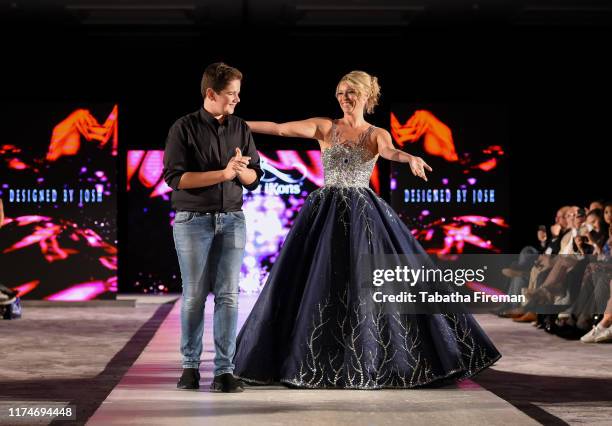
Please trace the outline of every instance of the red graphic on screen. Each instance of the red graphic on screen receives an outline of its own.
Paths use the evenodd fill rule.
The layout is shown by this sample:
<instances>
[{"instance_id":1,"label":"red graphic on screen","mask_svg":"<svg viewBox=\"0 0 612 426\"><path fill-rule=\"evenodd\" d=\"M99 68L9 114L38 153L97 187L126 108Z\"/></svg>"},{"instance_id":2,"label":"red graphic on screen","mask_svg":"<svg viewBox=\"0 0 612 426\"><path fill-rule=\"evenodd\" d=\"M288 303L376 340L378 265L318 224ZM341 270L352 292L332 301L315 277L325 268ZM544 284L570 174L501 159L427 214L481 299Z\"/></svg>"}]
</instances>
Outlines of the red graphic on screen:
<instances>
[{"instance_id":1,"label":"red graphic on screen","mask_svg":"<svg viewBox=\"0 0 612 426\"><path fill-rule=\"evenodd\" d=\"M476 234L474 228L483 229L492 226L496 226L502 228L510 228L503 218L499 217L490 218L485 216L471 215L454 217L448 223L444 217L427 225L422 230L412 230L413 234L418 240L430 242L434 240L442 240L442 246L432 246L427 248L427 252L438 254L460 254L464 252L466 244L488 251L499 253L501 249L495 246L491 241Z\"/></svg>"},{"instance_id":2,"label":"red graphic on screen","mask_svg":"<svg viewBox=\"0 0 612 426\"><path fill-rule=\"evenodd\" d=\"M458 157L453 140L451 129L430 112L425 110L418 110L402 125L392 111L391 113L391 133L395 141L400 147L404 147L408 143L415 143L424 135L424 149L428 154L441 157L450 162L458 161Z\"/></svg>"},{"instance_id":3,"label":"red graphic on screen","mask_svg":"<svg viewBox=\"0 0 612 426\"><path fill-rule=\"evenodd\" d=\"M72 156L77 155L81 147L81 136L87 141L96 141L100 150L111 142L112 156L116 156L118 148L118 105L115 105L103 124L99 124L95 117L86 109L77 109L62 121L54 127L49 147L45 159L51 163L63 156ZM6 156L6 160L10 169L21 171L27 169L32 168L35 172L39 172L38 168L26 163L17 157L10 157L6 154L15 155L21 153L21 149L13 145L0 145L0 155Z\"/></svg>"},{"instance_id":4,"label":"red graphic on screen","mask_svg":"<svg viewBox=\"0 0 612 426\"><path fill-rule=\"evenodd\" d=\"M486 172L489 172L494 169L497 165L497 159L495 158L491 158L491 159L484 161L481 163L471 167L474 169L479 169Z\"/></svg>"},{"instance_id":5,"label":"red graphic on screen","mask_svg":"<svg viewBox=\"0 0 612 426\"><path fill-rule=\"evenodd\" d=\"M15 286L11 289L15 291L16 291L19 297L22 297L33 290L40 284L40 280L35 280L28 282L21 285Z\"/></svg>"},{"instance_id":6,"label":"red graphic on screen","mask_svg":"<svg viewBox=\"0 0 612 426\"><path fill-rule=\"evenodd\" d=\"M379 195L380 195L380 174L378 164L375 164L375 166L373 169L372 174L370 180L370 184L373 190Z\"/></svg>"},{"instance_id":7,"label":"red graphic on screen","mask_svg":"<svg viewBox=\"0 0 612 426\"><path fill-rule=\"evenodd\" d=\"M20 160L16 158L14 158L9 161L9 168L11 168L17 170L23 170L29 167L30 166L28 166Z\"/></svg>"},{"instance_id":8,"label":"red graphic on screen","mask_svg":"<svg viewBox=\"0 0 612 426\"><path fill-rule=\"evenodd\" d=\"M103 124L100 124L94 116L86 109L78 109L73 112L65 119L54 127L49 148L46 157L47 161L54 161L63 156L72 156L78 154L81 144L81 137L84 137L86 141L93 141L97 142L99 148L103 148L112 140L112 155L117 156L118 140L118 105L114 105L112 110Z\"/></svg>"},{"instance_id":9,"label":"red graphic on screen","mask_svg":"<svg viewBox=\"0 0 612 426\"><path fill-rule=\"evenodd\" d=\"M6 144L1 146L0 147L0 155L12 154L16 154L21 152L21 149L13 145Z\"/></svg>"},{"instance_id":10,"label":"red graphic on screen","mask_svg":"<svg viewBox=\"0 0 612 426\"><path fill-rule=\"evenodd\" d=\"M18 158L13 156L14 155L21 153L21 149L13 145L7 144L0 146L0 156L5 156L5 161L8 165L8 168L16 170L24 170L30 167Z\"/></svg>"}]
</instances>

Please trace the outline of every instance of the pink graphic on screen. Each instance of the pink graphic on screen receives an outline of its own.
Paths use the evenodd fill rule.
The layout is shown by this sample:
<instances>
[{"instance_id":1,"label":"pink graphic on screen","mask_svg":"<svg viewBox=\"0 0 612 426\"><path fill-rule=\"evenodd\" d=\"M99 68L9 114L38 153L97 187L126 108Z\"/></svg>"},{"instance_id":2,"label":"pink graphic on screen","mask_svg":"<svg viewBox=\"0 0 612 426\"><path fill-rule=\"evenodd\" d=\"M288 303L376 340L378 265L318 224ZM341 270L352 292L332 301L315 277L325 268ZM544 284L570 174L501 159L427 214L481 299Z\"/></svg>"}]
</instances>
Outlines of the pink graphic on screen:
<instances>
[{"instance_id":1,"label":"pink graphic on screen","mask_svg":"<svg viewBox=\"0 0 612 426\"><path fill-rule=\"evenodd\" d=\"M113 245L104 241L94 230L80 227L75 223L66 220L40 216L22 216L20 217L6 219L5 224L12 223L17 226L26 228L29 234L5 249L0 253L5 254L25 249L32 246L37 246L41 256L49 263L60 261L78 261L79 256L96 259L106 269L110 271L117 271L117 248ZM91 283L83 284L67 284L65 289L45 297L46 300L90 300L105 292L117 292L117 277L114 275L104 281L96 281L104 284L104 289L100 291L93 291ZM32 291L40 284L40 280L33 280L31 282L13 287L22 296ZM88 291L76 291L88 287ZM96 289L101 290L99 284ZM80 294L84 298L77 298Z\"/></svg>"},{"instance_id":2,"label":"pink graphic on screen","mask_svg":"<svg viewBox=\"0 0 612 426\"><path fill-rule=\"evenodd\" d=\"M287 150L259 151L263 173L261 184L255 191L244 191L243 209L247 223L247 242L241 271L240 288L243 293L256 293L261 290L283 242L308 194L322 185L324 180L320 151L316 150L301 151ZM127 191L143 193L148 201L143 200L129 209L138 209L140 214L159 216L160 225L165 222L169 227L173 224L174 213L170 208L170 189L162 178L163 162L163 151L152 151L135 150L127 152ZM176 288L176 283L161 282L157 281L143 286L140 278L135 286L145 292L168 292L170 287ZM138 277L148 276L147 265L138 265L139 270ZM161 205L155 200L162 200Z\"/></svg>"}]
</instances>

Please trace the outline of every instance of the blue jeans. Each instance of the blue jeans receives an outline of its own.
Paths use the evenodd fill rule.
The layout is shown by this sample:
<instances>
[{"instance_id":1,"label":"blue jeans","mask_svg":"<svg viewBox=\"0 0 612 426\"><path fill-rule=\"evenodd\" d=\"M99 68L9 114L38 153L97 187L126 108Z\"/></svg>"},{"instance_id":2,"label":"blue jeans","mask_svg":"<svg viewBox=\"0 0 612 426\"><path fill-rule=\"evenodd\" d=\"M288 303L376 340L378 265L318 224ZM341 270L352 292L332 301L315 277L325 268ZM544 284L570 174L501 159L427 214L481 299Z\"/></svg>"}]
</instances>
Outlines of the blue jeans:
<instances>
[{"instance_id":1,"label":"blue jeans","mask_svg":"<svg viewBox=\"0 0 612 426\"><path fill-rule=\"evenodd\" d=\"M526 246L521 251L519 254L518 261L514 266L525 271L530 271L532 266L539 256L539 252L534 247ZM522 295L522 289L527 288L529 283L529 276L518 276L516 277L510 278L510 283L507 292L510 295ZM519 302L507 302L503 304L501 309L512 309L519 308L522 304Z\"/></svg>"},{"instance_id":2,"label":"blue jeans","mask_svg":"<svg viewBox=\"0 0 612 426\"><path fill-rule=\"evenodd\" d=\"M527 246L523 248L519 254L518 261L516 265L519 269L529 272L535 261L536 261L540 253L533 247ZM520 276L518 277L514 277L510 279L510 284L507 293L510 295L522 295L522 289L528 287L529 281L529 276ZM518 304L513 304L514 306Z\"/></svg>"},{"instance_id":3,"label":"blue jeans","mask_svg":"<svg viewBox=\"0 0 612 426\"><path fill-rule=\"evenodd\" d=\"M233 358L235 353L239 287L238 283L246 239L246 226L243 212L209 214L180 211L175 216L173 233L182 279L181 336L182 368L199 368L201 355L204 324L204 308L207 295L212 289L215 304L213 322L213 328L215 349L214 368L215 376L225 373L232 373L234 369Z\"/></svg>"}]
</instances>

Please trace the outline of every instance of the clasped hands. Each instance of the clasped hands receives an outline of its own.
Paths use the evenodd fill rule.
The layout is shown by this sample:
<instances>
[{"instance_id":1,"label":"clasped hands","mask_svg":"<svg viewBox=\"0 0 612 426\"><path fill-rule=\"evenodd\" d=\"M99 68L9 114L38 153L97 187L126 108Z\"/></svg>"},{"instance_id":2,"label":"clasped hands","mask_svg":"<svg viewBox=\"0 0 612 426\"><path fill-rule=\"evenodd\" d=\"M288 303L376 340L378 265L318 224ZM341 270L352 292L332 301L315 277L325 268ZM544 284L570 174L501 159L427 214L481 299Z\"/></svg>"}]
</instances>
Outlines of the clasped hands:
<instances>
[{"instance_id":1,"label":"clasped hands","mask_svg":"<svg viewBox=\"0 0 612 426\"><path fill-rule=\"evenodd\" d=\"M248 169L248 165L251 157L247 156L243 156L240 149L236 147L235 154L229 161L225 169L224 170L224 174L227 180L231 180L237 177L240 177L240 174Z\"/></svg>"}]
</instances>

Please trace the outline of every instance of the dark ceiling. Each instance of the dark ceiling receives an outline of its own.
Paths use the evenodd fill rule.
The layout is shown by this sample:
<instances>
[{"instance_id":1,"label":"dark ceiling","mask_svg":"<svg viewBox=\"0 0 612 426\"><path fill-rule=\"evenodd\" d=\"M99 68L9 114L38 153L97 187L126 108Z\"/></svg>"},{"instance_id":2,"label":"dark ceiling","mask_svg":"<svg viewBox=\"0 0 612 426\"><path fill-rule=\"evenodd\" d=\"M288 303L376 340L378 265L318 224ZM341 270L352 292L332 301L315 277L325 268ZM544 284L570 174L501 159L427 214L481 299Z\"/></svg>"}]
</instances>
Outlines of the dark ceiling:
<instances>
[{"instance_id":1,"label":"dark ceiling","mask_svg":"<svg viewBox=\"0 0 612 426\"><path fill-rule=\"evenodd\" d=\"M509 26L609 26L612 22L612 1L608 0L354 0L182 0L173 1L153 0L106 1L100 0L69 0L65 1L14 0L0 2L0 13L3 23L50 21L70 26L83 26L102 31L106 28L127 27L135 30L153 27L162 30L198 31L203 27L214 25L254 26L269 25L305 29L332 27L359 27L398 28L423 27L445 23L457 24L492 23Z\"/></svg>"}]
</instances>

